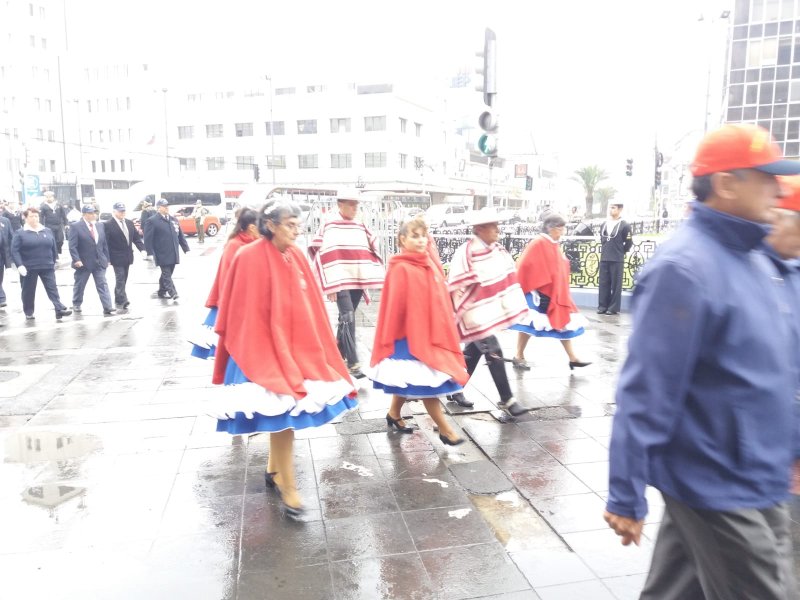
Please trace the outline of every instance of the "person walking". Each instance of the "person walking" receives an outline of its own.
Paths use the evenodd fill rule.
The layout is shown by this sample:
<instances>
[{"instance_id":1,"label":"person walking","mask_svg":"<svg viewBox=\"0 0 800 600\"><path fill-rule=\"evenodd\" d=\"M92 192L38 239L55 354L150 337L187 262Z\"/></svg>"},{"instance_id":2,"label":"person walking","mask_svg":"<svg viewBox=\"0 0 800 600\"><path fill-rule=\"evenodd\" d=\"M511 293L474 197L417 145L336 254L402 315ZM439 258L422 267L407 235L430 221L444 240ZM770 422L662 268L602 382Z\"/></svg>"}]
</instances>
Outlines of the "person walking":
<instances>
[{"instance_id":1,"label":"person walking","mask_svg":"<svg viewBox=\"0 0 800 600\"><path fill-rule=\"evenodd\" d=\"M8 218L12 230L12 234L22 227L22 216L16 208L16 204L10 205L8 201L4 199L0 199L0 217Z\"/></svg>"},{"instance_id":2,"label":"person walking","mask_svg":"<svg viewBox=\"0 0 800 600\"><path fill-rule=\"evenodd\" d=\"M133 262L134 255L133 250L134 245L145 258L146 256L145 246L139 233L131 220L126 218L126 207L124 203L118 202L113 205L113 217L104 223L109 255L109 261L113 268L115 277L114 300L117 311L128 309L130 303L127 296L126 287L130 266Z\"/></svg>"},{"instance_id":3,"label":"person walking","mask_svg":"<svg viewBox=\"0 0 800 600\"><path fill-rule=\"evenodd\" d=\"M324 223L308 247L308 254L323 292L329 300L336 302L339 313L337 333L337 344L353 376L357 378L364 377L357 354L355 312L362 298L369 302L368 290L382 287L385 274L382 262L376 250L376 237L363 223L356 220L359 204L359 192L345 191L340 193L337 198L338 214L331 221Z\"/></svg>"},{"instance_id":4,"label":"person walking","mask_svg":"<svg viewBox=\"0 0 800 600\"><path fill-rule=\"evenodd\" d=\"M178 294L172 278L176 264L180 264L180 248L186 254L190 249L178 222L168 211L168 201L162 197L156 202L157 214L150 217L144 230L144 244L147 252L153 256L155 265L159 267L161 272L157 294L158 298L170 298L174 300L178 300Z\"/></svg>"},{"instance_id":5,"label":"person walking","mask_svg":"<svg viewBox=\"0 0 800 600\"><path fill-rule=\"evenodd\" d=\"M202 200L198 199L190 216L194 219L199 244L204 244L205 235L204 224L204 219L209 211L202 204Z\"/></svg>"},{"instance_id":6,"label":"person walking","mask_svg":"<svg viewBox=\"0 0 800 600\"><path fill-rule=\"evenodd\" d=\"M24 226L13 235L11 246L12 259L20 276L23 311L27 320L34 320L35 295L37 283L41 280L49 299L53 303L57 320L73 313L63 303L59 296L55 276L55 267L58 257L55 240L51 230L43 226L39 221L39 210L33 206L23 211Z\"/></svg>"},{"instance_id":7,"label":"person walking","mask_svg":"<svg viewBox=\"0 0 800 600\"><path fill-rule=\"evenodd\" d=\"M3 282L5 269L12 267L11 242L13 232L10 221L6 218L0 215L0 308L7 307L7 300L5 292L2 286Z\"/></svg>"},{"instance_id":8,"label":"person walking","mask_svg":"<svg viewBox=\"0 0 800 600\"><path fill-rule=\"evenodd\" d=\"M472 375L483 355L485 359L500 397L499 407L515 417L528 411L513 396L508 380L502 350L495 334L521 320L528 313L528 306L517 279L514 261L499 242L499 217L495 208L483 207L472 216L473 238L460 246L453 255L448 275L448 286L456 312L456 323L461 342L466 344L464 351L468 373ZM473 407L473 402L465 398L462 391L447 397L464 407Z\"/></svg>"},{"instance_id":9,"label":"person walking","mask_svg":"<svg viewBox=\"0 0 800 600\"><path fill-rule=\"evenodd\" d=\"M523 355L530 336L555 338L560 341L568 357L570 370L587 366L592 363L580 360L572 348L572 339L583 334L587 319L581 315L572 299L570 291L570 263L560 250L559 241L566 227L566 220L560 214L552 213L544 219L541 234L527 245L517 265L518 278L530 309L526 318L520 323L514 324L509 328L519 332L516 355L512 362L514 368L520 370L531 370Z\"/></svg>"},{"instance_id":10,"label":"person walking","mask_svg":"<svg viewBox=\"0 0 800 600\"><path fill-rule=\"evenodd\" d=\"M600 230L601 250L599 277L598 307L597 314L615 315L619 313L621 306L624 261L625 255L630 249L633 243L630 225L620 217L624 205L620 203L614 203L609 206L609 217L602 225Z\"/></svg>"},{"instance_id":11,"label":"person walking","mask_svg":"<svg viewBox=\"0 0 800 600\"><path fill-rule=\"evenodd\" d=\"M428 249L428 228L421 216L400 224L398 242L403 251L390 259L382 294L371 361L368 376L373 382L373 387L394 395L386 417L387 425L407 434L415 430L407 426L401 416L402 405L407 400L421 399L427 412L438 427L440 440L447 445L460 445L465 439L459 438L444 415L439 398L459 392L469 379L455 326L452 304L445 284L443 271L432 259Z\"/></svg>"},{"instance_id":12,"label":"person walking","mask_svg":"<svg viewBox=\"0 0 800 600\"><path fill-rule=\"evenodd\" d=\"M85 288L90 277L92 277L102 305L104 315L108 316L114 314L111 298L106 278L106 270L109 265L109 252L104 224L96 222L97 215L94 206L85 204L82 208L82 218L71 226L69 232L69 249L74 271L73 304L72 309L77 313L82 312L82 306Z\"/></svg>"},{"instance_id":13,"label":"person walking","mask_svg":"<svg viewBox=\"0 0 800 600\"><path fill-rule=\"evenodd\" d=\"M331 330L321 291L308 262L294 243L302 226L299 207L287 199L270 200L259 212L258 228L262 238L241 248L234 257L225 280L216 325L219 341L215 358L213 383L235 385L235 390L220 401L217 430L237 435L261 431L270 433L269 455L265 473L266 487L279 493L284 513L292 519L303 519L304 507L296 486L293 456L294 431L326 424L341 414L357 406L356 392L347 368L341 357Z\"/></svg>"},{"instance_id":14,"label":"person walking","mask_svg":"<svg viewBox=\"0 0 800 600\"><path fill-rule=\"evenodd\" d=\"M796 412L800 318L797 299L765 250L764 240L774 207L782 192L775 175L800 174L800 162L785 160L767 131L754 125L728 124L704 136L691 165L696 202L692 215L645 265L633 295L633 324L628 356L620 372L610 446L609 488L605 519L626 545L639 542L647 509L645 485L659 489L666 505L641 599L733 599L788 600L797 598L788 504L791 474L799 474L800 434Z\"/></svg>"},{"instance_id":15,"label":"person walking","mask_svg":"<svg viewBox=\"0 0 800 600\"><path fill-rule=\"evenodd\" d=\"M44 200L40 207L40 215L41 223L52 231L56 244L58 254L61 254L63 245L65 238L65 227L68 223L66 210L61 204L57 202L53 191L46 191L44 194Z\"/></svg>"}]
</instances>

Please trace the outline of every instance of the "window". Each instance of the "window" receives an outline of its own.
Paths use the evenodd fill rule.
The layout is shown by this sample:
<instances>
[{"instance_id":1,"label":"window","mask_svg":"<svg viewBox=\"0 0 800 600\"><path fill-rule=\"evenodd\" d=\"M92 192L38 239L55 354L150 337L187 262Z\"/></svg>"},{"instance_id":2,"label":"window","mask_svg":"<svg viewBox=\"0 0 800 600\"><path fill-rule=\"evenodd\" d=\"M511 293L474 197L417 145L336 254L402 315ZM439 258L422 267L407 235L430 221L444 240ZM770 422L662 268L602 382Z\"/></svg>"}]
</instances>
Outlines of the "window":
<instances>
[{"instance_id":1,"label":"window","mask_svg":"<svg viewBox=\"0 0 800 600\"><path fill-rule=\"evenodd\" d=\"M202 98L202 94L188 94L187 97L187 102L190 103L196 103L200 102Z\"/></svg>"},{"instance_id":2,"label":"window","mask_svg":"<svg viewBox=\"0 0 800 600\"><path fill-rule=\"evenodd\" d=\"M403 153L399 154L399 164L400 168L404 169L407 168L407 154L401 154Z\"/></svg>"},{"instance_id":3,"label":"window","mask_svg":"<svg viewBox=\"0 0 800 600\"><path fill-rule=\"evenodd\" d=\"M48 112L52 112L52 102L50 99L46 99L45 102L45 110Z\"/></svg>"},{"instance_id":4,"label":"window","mask_svg":"<svg viewBox=\"0 0 800 600\"><path fill-rule=\"evenodd\" d=\"M196 171L196 158L179 158L179 171Z\"/></svg>"},{"instance_id":5,"label":"window","mask_svg":"<svg viewBox=\"0 0 800 600\"><path fill-rule=\"evenodd\" d=\"M126 167L125 159L120 159L119 163L120 165L120 171L125 173Z\"/></svg>"},{"instance_id":6,"label":"window","mask_svg":"<svg viewBox=\"0 0 800 600\"><path fill-rule=\"evenodd\" d=\"M56 161L54 160L50 160L50 171L54 173L56 170Z\"/></svg>"},{"instance_id":7,"label":"window","mask_svg":"<svg viewBox=\"0 0 800 600\"><path fill-rule=\"evenodd\" d=\"M92 102L91 100L87 100L87 110L90 114L92 111Z\"/></svg>"},{"instance_id":8,"label":"window","mask_svg":"<svg viewBox=\"0 0 800 600\"><path fill-rule=\"evenodd\" d=\"M331 154L331 168L352 168L352 155L348 153L346 154Z\"/></svg>"},{"instance_id":9,"label":"window","mask_svg":"<svg viewBox=\"0 0 800 600\"><path fill-rule=\"evenodd\" d=\"M48 130L48 141L51 142L55 142L55 131L53 130Z\"/></svg>"},{"instance_id":10,"label":"window","mask_svg":"<svg viewBox=\"0 0 800 600\"><path fill-rule=\"evenodd\" d=\"M31 47L35 47L35 36L31 35L29 37L29 43Z\"/></svg>"},{"instance_id":11,"label":"window","mask_svg":"<svg viewBox=\"0 0 800 600\"><path fill-rule=\"evenodd\" d=\"M350 132L351 130L351 118L330 118L330 129L331 133Z\"/></svg>"},{"instance_id":12,"label":"window","mask_svg":"<svg viewBox=\"0 0 800 600\"><path fill-rule=\"evenodd\" d=\"M400 124L400 132L402 133L406 133L407 129L407 119L403 118L399 118Z\"/></svg>"},{"instance_id":13,"label":"window","mask_svg":"<svg viewBox=\"0 0 800 600\"><path fill-rule=\"evenodd\" d=\"M283 121L274 121L272 122L266 122L266 135L285 135L285 126Z\"/></svg>"},{"instance_id":14,"label":"window","mask_svg":"<svg viewBox=\"0 0 800 600\"><path fill-rule=\"evenodd\" d=\"M40 19L45 19L45 7L39 7L39 15Z\"/></svg>"},{"instance_id":15,"label":"window","mask_svg":"<svg viewBox=\"0 0 800 600\"><path fill-rule=\"evenodd\" d=\"M126 97L126 109L130 111L132 106L131 98L130 97Z\"/></svg>"},{"instance_id":16,"label":"window","mask_svg":"<svg viewBox=\"0 0 800 600\"><path fill-rule=\"evenodd\" d=\"M223 124L213 124L211 125L206 125L206 134L207 138L219 138L223 137Z\"/></svg>"},{"instance_id":17,"label":"window","mask_svg":"<svg viewBox=\"0 0 800 600\"><path fill-rule=\"evenodd\" d=\"M92 172L95 173L97 172L96 163L95 159L91 161Z\"/></svg>"},{"instance_id":18,"label":"window","mask_svg":"<svg viewBox=\"0 0 800 600\"><path fill-rule=\"evenodd\" d=\"M296 91L294 87L285 87L283 88L276 88L275 91L275 95L291 95L295 94L295 90Z\"/></svg>"},{"instance_id":19,"label":"window","mask_svg":"<svg viewBox=\"0 0 800 600\"><path fill-rule=\"evenodd\" d=\"M116 161L114 160L110 160L110 170L111 172L115 172L116 170Z\"/></svg>"},{"instance_id":20,"label":"window","mask_svg":"<svg viewBox=\"0 0 800 600\"><path fill-rule=\"evenodd\" d=\"M46 49L47 47L47 39L45 38L41 38L41 47L42 49Z\"/></svg>"},{"instance_id":21,"label":"window","mask_svg":"<svg viewBox=\"0 0 800 600\"><path fill-rule=\"evenodd\" d=\"M386 131L386 116L369 116L364 118L364 127L366 132L375 131Z\"/></svg>"},{"instance_id":22,"label":"window","mask_svg":"<svg viewBox=\"0 0 800 600\"><path fill-rule=\"evenodd\" d=\"M94 140L93 139L94 137L93 132L94 134L93 130L89 130L89 142L92 143L93 143Z\"/></svg>"},{"instance_id":23,"label":"window","mask_svg":"<svg viewBox=\"0 0 800 600\"><path fill-rule=\"evenodd\" d=\"M29 3L29 16L34 16L34 7L32 3Z\"/></svg>"},{"instance_id":24,"label":"window","mask_svg":"<svg viewBox=\"0 0 800 600\"><path fill-rule=\"evenodd\" d=\"M267 168L272 169L286 169L286 159L285 155L276 155L273 157L267 157Z\"/></svg>"},{"instance_id":25,"label":"window","mask_svg":"<svg viewBox=\"0 0 800 600\"><path fill-rule=\"evenodd\" d=\"M194 138L194 126L178 126L178 139L190 139Z\"/></svg>"},{"instance_id":26,"label":"window","mask_svg":"<svg viewBox=\"0 0 800 600\"><path fill-rule=\"evenodd\" d=\"M253 123L252 122L248 123L235 123L235 133L236 137L248 137L253 136Z\"/></svg>"},{"instance_id":27,"label":"window","mask_svg":"<svg viewBox=\"0 0 800 600\"><path fill-rule=\"evenodd\" d=\"M236 156L236 168L239 170L252 170L255 163L254 160L254 156Z\"/></svg>"},{"instance_id":28,"label":"window","mask_svg":"<svg viewBox=\"0 0 800 600\"><path fill-rule=\"evenodd\" d=\"M36 139L40 140L41 142L44 138L44 134L43 129L37 129Z\"/></svg>"},{"instance_id":29,"label":"window","mask_svg":"<svg viewBox=\"0 0 800 600\"><path fill-rule=\"evenodd\" d=\"M424 166L424 160L422 157L416 156L414 158L414 163L415 169L419 170L423 168Z\"/></svg>"},{"instance_id":30,"label":"window","mask_svg":"<svg viewBox=\"0 0 800 600\"><path fill-rule=\"evenodd\" d=\"M421 134L422 126L420 123L416 123L415 121L415 133L416 137L421 137Z\"/></svg>"},{"instance_id":31,"label":"window","mask_svg":"<svg viewBox=\"0 0 800 600\"><path fill-rule=\"evenodd\" d=\"M317 124L316 120L297 120L297 130L298 134L317 134Z\"/></svg>"},{"instance_id":32,"label":"window","mask_svg":"<svg viewBox=\"0 0 800 600\"><path fill-rule=\"evenodd\" d=\"M318 168L318 155L314 154L302 154L298 156L299 168L303 169L314 168Z\"/></svg>"},{"instance_id":33,"label":"window","mask_svg":"<svg viewBox=\"0 0 800 600\"><path fill-rule=\"evenodd\" d=\"M386 167L386 152L373 152L371 153L365 153L365 168L379 168Z\"/></svg>"},{"instance_id":34,"label":"window","mask_svg":"<svg viewBox=\"0 0 800 600\"><path fill-rule=\"evenodd\" d=\"M106 172L106 167L105 160L101 160L100 162L101 166L101 172Z\"/></svg>"},{"instance_id":35,"label":"window","mask_svg":"<svg viewBox=\"0 0 800 600\"><path fill-rule=\"evenodd\" d=\"M207 157L206 162L207 160L207 170L224 170L224 157Z\"/></svg>"},{"instance_id":36,"label":"window","mask_svg":"<svg viewBox=\"0 0 800 600\"><path fill-rule=\"evenodd\" d=\"M41 172L45 172L46 168L46 160L44 159L39 159L38 164L38 170Z\"/></svg>"},{"instance_id":37,"label":"window","mask_svg":"<svg viewBox=\"0 0 800 600\"><path fill-rule=\"evenodd\" d=\"M104 130L98 130L99 140L100 143L104 143L105 141L104 134Z\"/></svg>"},{"instance_id":38,"label":"window","mask_svg":"<svg viewBox=\"0 0 800 600\"><path fill-rule=\"evenodd\" d=\"M36 97L38 98L34 98L34 104L37 111L40 111L41 109L41 102L40 98Z\"/></svg>"},{"instance_id":39,"label":"window","mask_svg":"<svg viewBox=\"0 0 800 600\"><path fill-rule=\"evenodd\" d=\"M109 129L108 132L108 138L109 142L113 142L113 130Z\"/></svg>"}]
</instances>

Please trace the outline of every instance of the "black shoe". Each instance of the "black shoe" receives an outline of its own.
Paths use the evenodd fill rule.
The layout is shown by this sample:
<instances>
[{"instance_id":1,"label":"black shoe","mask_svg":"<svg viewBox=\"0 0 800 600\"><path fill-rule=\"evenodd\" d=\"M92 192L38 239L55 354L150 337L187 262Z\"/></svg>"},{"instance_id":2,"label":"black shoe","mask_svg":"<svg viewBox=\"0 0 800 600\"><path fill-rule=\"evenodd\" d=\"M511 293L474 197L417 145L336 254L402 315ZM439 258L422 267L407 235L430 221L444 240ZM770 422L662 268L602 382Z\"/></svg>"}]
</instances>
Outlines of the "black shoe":
<instances>
[{"instance_id":1,"label":"black shoe","mask_svg":"<svg viewBox=\"0 0 800 600\"><path fill-rule=\"evenodd\" d=\"M596 312L598 313L596 314L606 314L607 309L605 308L598 308Z\"/></svg>"},{"instance_id":2,"label":"black shoe","mask_svg":"<svg viewBox=\"0 0 800 600\"><path fill-rule=\"evenodd\" d=\"M615 315L619 314L618 311L611 311L609 310L604 313L607 315Z\"/></svg>"},{"instance_id":3,"label":"black shoe","mask_svg":"<svg viewBox=\"0 0 800 600\"><path fill-rule=\"evenodd\" d=\"M575 361L569 361L569 366L570 370L573 370L574 368L578 368L587 366L592 364L591 362Z\"/></svg>"},{"instance_id":4,"label":"black shoe","mask_svg":"<svg viewBox=\"0 0 800 600\"><path fill-rule=\"evenodd\" d=\"M170 297L168 293L159 291L158 293L157 291L157 297L159 298L166 299Z\"/></svg>"},{"instance_id":5,"label":"black shoe","mask_svg":"<svg viewBox=\"0 0 800 600\"><path fill-rule=\"evenodd\" d=\"M72 308L72 310L76 313L81 313L82 311L81 305L74 305Z\"/></svg>"},{"instance_id":6,"label":"black shoe","mask_svg":"<svg viewBox=\"0 0 800 600\"><path fill-rule=\"evenodd\" d=\"M275 481L274 476L278 473L272 473L265 471L265 483L267 490L277 490L277 484Z\"/></svg>"},{"instance_id":7,"label":"black shoe","mask_svg":"<svg viewBox=\"0 0 800 600\"><path fill-rule=\"evenodd\" d=\"M360 370L360 365L356 364L348 368L350 374L353 378L358 379L364 378L367 376Z\"/></svg>"},{"instance_id":8,"label":"black shoe","mask_svg":"<svg viewBox=\"0 0 800 600\"><path fill-rule=\"evenodd\" d=\"M114 315L116 311L113 309L107 309L103 311L103 314L106 316Z\"/></svg>"},{"instance_id":9,"label":"black shoe","mask_svg":"<svg viewBox=\"0 0 800 600\"><path fill-rule=\"evenodd\" d=\"M127 309L130 305L130 303L131 302L127 301L123 303L122 307L123 309Z\"/></svg>"},{"instance_id":10,"label":"black shoe","mask_svg":"<svg viewBox=\"0 0 800 600\"><path fill-rule=\"evenodd\" d=\"M498 407L506 412L510 415L515 417L523 414L529 412L529 409L525 408L518 402L513 397L507 401L503 402L503 401L498 402Z\"/></svg>"},{"instance_id":11,"label":"black shoe","mask_svg":"<svg viewBox=\"0 0 800 600\"><path fill-rule=\"evenodd\" d=\"M174 300L178 300L179 297L178 294L176 294L170 297L172 298L170 299Z\"/></svg>"},{"instance_id":12,"label":"black shoe","mask_svg":"<svg viewBox=\"0 0 800 600\"><path fill-rule=\"evenodd\" d=\"M448 399L453 401L461 407L470 408L474 407L474 402L469 400L465 398L464 394L462 392L458 392L449 396L448 395Z\"/></svg>"},{"instance_id":13,"label":"black shoe","mask_svg":"<svg viewBox=\"0 0 800 600\"><path fill-rule=\"evenodd\" d=\"M405 420L402 417L398 419L394 419L387 413L386 418L387 424L390 429L393 427L397 429L400 433L412 433L417 429L406 425L401 425L400 422Z\"/></svg>"},{"instance_id":14,"label":"black shoe","mask_svg":"<svg viewBox=\"0 0 800 600\"><path fill-rule=\"evenodd\" d=\"M0 308L4 308L8 305L7 304L6 302L0 302Z\"/></svg>"},{"instance_id":15,"label":"black shoe","mask_svg":"<svg viewBox=\"0 0 800 600\"><path fill-rule=\"evenodd\" d=\"M26 313L25 318L27 320L34 320L35 318L35 316L33 315L27 315Z\"/></svg>"},{"instance_id":16,"label":"black shoe","mask_svg":"<svg viewBox=\"0 0 800 600\"><path fill-rule=\"evenodd\" d=\"M57 319L61 319L62 317L71 315L73 311L69 309L66 309L62 310L57 310L56 313L56 317Z\"/></svg>"},{"instance_id":17,"label":"black shoe","mask_svg":"<svg viewBox=\"0 0 800 600\"><path fill-rule=\"evenodd\" d=\"M440 440L446 445L452 446L456 446L461 444L465 442L465 438L458 438L455 440L451 440L440 433L439 435Z\"/></svg>"}]
</instances>

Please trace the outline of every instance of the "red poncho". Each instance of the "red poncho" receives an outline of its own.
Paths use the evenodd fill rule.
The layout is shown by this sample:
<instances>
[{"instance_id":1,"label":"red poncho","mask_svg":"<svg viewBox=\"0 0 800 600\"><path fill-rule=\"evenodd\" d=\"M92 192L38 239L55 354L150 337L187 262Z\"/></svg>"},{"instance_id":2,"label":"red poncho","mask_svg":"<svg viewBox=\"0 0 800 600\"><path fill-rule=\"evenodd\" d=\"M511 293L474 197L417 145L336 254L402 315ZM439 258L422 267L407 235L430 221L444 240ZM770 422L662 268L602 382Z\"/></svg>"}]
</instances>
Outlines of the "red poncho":
<instances>
[{"instance_id":1,"label":"red poncho","mask_svg":"<svg viewBox=\"0 0 800 600\"><path fill-rule=\"evenodd\" d=\"M308 263L300 250L291 245L283 254L269 241L263 240L242 247L234 258L224 284L223 296L216 323L216 331L219 335L213 382L223 383L228 357L232 357L248 379L274 393L291 395L297 399L305 396L304 380L328 381L351 380L337 347L320 291ZM350 397L357 395L354 389Z\"/></svg>"},{"instance_id":2,"label":"red poncho","mask_svg":"<svg viewBox=\"0 0 800 600\"><path fill-rule=\"evenodd\" d=\"M428 366L449 375L462 386L469 380L455 325L453 307L441 273L427 253L404 252L390 259L382 294L371 362L371 367L393 354L395 341L406 338L412 355Z\"/></svg>"},{"instance_id":3,"label":"red poncho","mask_svg":"<svg viewBox=\"0 0 800 600\"><path fill-rule=\"evenodd\" d=\"M208 308L218 307L219 305L221 291L224 287L225 277L236 253L241 247L257 239L244 232L241 232L226 243L218 268L214 281L205 305Z\"/></svg>"},{"instance_id":4,"label":"red poncho","mask_svg":"<svg viewBox=\"0 0 800 600\"><path fill-rule=\"evenodd\" d=\"M570 322L570 314L579 312L570 295L570 269L568 260L561 254L558 243L553 242L549 237L541 236L528 244L519 260L517 267L519 283L526 294L532 291L537 291L549 297L550 303L547 311L547 315L552 327L557 330L563 329Z\"/></svg>"}]
</instances>

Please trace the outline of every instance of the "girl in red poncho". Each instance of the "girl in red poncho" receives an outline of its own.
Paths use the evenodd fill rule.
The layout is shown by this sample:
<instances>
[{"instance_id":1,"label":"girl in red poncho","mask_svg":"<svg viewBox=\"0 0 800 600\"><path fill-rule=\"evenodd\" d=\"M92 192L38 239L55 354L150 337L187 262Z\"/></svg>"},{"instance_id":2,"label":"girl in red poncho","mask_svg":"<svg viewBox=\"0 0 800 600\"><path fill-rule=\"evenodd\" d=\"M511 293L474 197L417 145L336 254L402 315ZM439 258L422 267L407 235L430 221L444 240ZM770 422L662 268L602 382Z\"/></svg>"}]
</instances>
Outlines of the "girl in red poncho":
<instances>
[{"instance_id":1,"label":"girl in red poncho","mask_svg":"<svg viewBox=\"0 0 800 600\"><path fill-rule=\"evenodd\" d=\"M295 519L304 512L296 487L293 462L294 430L318 426L329 422L344 412L357 406L356 393L347 368L340 355L330 327L320 288L304 255L295 245L300 225L300 211L296 204L279 198L267 204L260 212L258 229L263 238L239 249L225 278L216 326L219 337L213 382L236 386L219 408L217 430L237 434L261 431L270 432L270 450L265 476L267 487L280 492L285 513Z\"/></svg>"},{"instance_id":2,"label":"girl in red poncho","mask_svg":"<svg viewBox=\"0 0 800 600\"><path fill-rule=\"evenodd\" d=\"M259 235L257 225L258 213L250 208L243 208L238 211L236 224L227 241L220 260L213 284L205 305L210 310L196 337L191 340L193 346L191 354L196 357L206 359L214 356L216 344L216 335L213 331L217 316L221 290L224 286L225 277L236 253L241 247L258 239Z\"/></svg>"},{"instance_id":3,"label":"girl in red poncho","mask_svg":"<svg viewBox=\"0 0 800 600\"><path fill-rule=\"evenodd\" d=\"M518 263L518 278L529 305L529 313L525 320L509 328L519 331L516 357L512 360L514 368L522 370L530 369L524 358L524 351L530 336L555 338L560 340L569 358L569 369L586 366L592 363L582 361L574 354L571 339L584 333L585 318L579 312L571 297L569 284L570 280L569 262L560 251L559 244L566 222L560 214L550 214L543 222L543 233L527 245Z\"/></svg>"},{"instance_id":4,"label":"girl in red poncho","mask_svg":"<svg viewBox=\"0 0 800 600\"><path fill-rule=\"evenodd\" d=\"M405 399L421 399L428 413L438 427L441 441L449 446L463 443L444 416L439 398L460 391L469 379L456 330L452 304L446 288L440 263L434 261L428 251L429 242L426 223L419 217L401 225L398 238L403 251L390 259L382 294L369 376L373 381L373 386L394 395L386 418L388 425L408 434L414 430L404 424L400 412Z\"/></svg>"}]
</instances>

